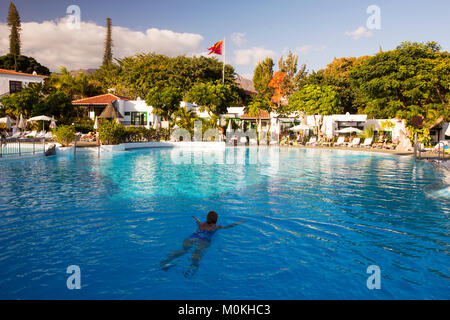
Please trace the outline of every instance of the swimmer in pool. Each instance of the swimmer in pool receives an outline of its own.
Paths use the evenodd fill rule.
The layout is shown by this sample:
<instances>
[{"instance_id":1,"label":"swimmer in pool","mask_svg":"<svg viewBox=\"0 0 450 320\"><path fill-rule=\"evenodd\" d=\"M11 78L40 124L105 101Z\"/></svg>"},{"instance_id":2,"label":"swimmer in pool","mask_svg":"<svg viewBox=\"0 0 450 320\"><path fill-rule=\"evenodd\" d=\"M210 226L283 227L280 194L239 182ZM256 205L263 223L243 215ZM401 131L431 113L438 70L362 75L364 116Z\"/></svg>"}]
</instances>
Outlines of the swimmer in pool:
<instances>
[{"instance_id":1,"label":"swimmer in pool","mask_svg":"<svg viewBox=\"0 0 450 320\"><path fill-rule=\"evenodd\" d=\"M188 270L184 272L185 277L189 277L195 274L199 266L199 263L204 252L211 242L212 237L217 230L230 228L244 222L244 220L225 226L216 225L218 218L218 214L214 211L209 211L207 215L207 221L202 223L197 217L193 216L198 226L198 230L188 238L183 241L182 249L172 252L169 257L160 263L161 268L166 271L174 265L169 263L176 258L182 256L195 245L198 245L192 256L192 262Z\"/></svg>"}]
</instances>

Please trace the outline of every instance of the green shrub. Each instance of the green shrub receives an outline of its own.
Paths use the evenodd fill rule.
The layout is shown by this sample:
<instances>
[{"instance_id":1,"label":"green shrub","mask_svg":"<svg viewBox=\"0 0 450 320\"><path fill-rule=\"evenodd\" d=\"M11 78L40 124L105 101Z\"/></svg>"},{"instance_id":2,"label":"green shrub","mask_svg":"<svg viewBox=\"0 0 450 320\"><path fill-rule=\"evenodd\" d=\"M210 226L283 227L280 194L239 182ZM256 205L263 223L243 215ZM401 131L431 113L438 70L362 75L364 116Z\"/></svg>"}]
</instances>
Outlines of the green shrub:
<instances>
[{"instance_id":1,"label":"green shrub","mask_svg":"<svg viewBox=\"0 0 450 320\"><path fill-rule=\"evenodd\" d=\"M93 125L89 124L79 123L77 123L74 125L76 132L80 132L84 134L95 131L94 130Z\"/></svg>"},{"instance_id":2,"label":"green shrub","mask_svg":"<svg viewBox=\"0 0 450 320\"><path fill-rule=\"evenodd\" d=\"M125 127L125 134L123 143L124 142L135 142L152 141L159 140L159 137L156 130L152 128L148 129L144 127L135 127L129 126L131 127Z\"/></svg>"},{"instance_id":3,"label":"green shrub","mask_svg":"<svg viewBox=\"0 0 450 320\"><path fill-rule=\"evenodd\" d=\"M125 128L123 125L112 122L105 120L100 122L98 130L99 134L99 137L102 143L108 145L119 144L123 142L125 137Z\"/></svg>"},{"instance_id":4,"label":"green shrub","mask_svg":"<svg viewBox=\"0 0 450 320\"><path fill-rule=\"evenodd\" d=\"M163 140L167 141L170 140L170 130L167 128L159 128L156 134L158 142L159 140Z\"/></svg>"},{"instance_id":5,"label":"green shrub","mask_svg":"<svg viewBox=\"0 0 450 320\"><path fill-rule=\"evenodd\" d=\"M155 129L151 128L149 129L145 129L145 131L143 133L143 138L147 141L159 141L160 139L159 134L158 136L158 131Z\"/></svg>"},{"instance_id":6,"label":"green shrub","mask_svg":"<svg viewBox=\"0 0 450 320\"><path fill-rule=\"evenodd\" d=\"M55 140L59 143L64 146L68 146L74 141L75 137L75 128L72 126L66 125L62 125L52 130L52 132L55 136Z\"/></svg>"},{"instance_id":7,"label":"green shrub","mask_svg":"<svg viewBox=\"0 0 450 320\"><path fill-rule=\"evenodd\" d=\"M170 139L169 129L160 129L156 130L152 128L148 129L144 127L125 127L121 124L104 120L99 123L99 137L102 143L107 145L110 144L117 144L129 142L136 142L159 141L162 137L165 141Z\"/></svg>"}]
</instances>

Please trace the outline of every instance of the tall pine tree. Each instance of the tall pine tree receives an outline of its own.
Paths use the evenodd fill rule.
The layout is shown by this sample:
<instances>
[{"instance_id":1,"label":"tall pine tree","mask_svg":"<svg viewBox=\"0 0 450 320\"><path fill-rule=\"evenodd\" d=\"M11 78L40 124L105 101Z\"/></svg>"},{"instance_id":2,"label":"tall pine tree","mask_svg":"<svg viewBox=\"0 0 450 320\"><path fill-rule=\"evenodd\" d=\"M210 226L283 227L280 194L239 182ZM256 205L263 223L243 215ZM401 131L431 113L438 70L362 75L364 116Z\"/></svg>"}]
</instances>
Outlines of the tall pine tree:
<instances>
[{"instance_id":1,"label":"tall pine tree","mask_svg":"<svg viewBox=\"0 0 450 320\"><path fill-rule=\"evenodd\" d=\"M107 66L111 64L112 62L112 47L113 45L112 41L111 22L111 18L107 18L106 21L107 31L105 43L105 49L103 59L103 65Z\"/></svg>"},{"instance_id":2,"label":"tall pine tree","mask_svg":"<svg viewBox=\"0 0 450 320\"><path fill-rule=\"evenodd\" d=\"M17 58L21 53L21 45L20 38L21 24L19 15L16 7L12 1L9 6L8 17L8 25L10 28L10 52L14 57L15 64L14 67L15 71L17 71Z\"/></svg>"}]
</instances>

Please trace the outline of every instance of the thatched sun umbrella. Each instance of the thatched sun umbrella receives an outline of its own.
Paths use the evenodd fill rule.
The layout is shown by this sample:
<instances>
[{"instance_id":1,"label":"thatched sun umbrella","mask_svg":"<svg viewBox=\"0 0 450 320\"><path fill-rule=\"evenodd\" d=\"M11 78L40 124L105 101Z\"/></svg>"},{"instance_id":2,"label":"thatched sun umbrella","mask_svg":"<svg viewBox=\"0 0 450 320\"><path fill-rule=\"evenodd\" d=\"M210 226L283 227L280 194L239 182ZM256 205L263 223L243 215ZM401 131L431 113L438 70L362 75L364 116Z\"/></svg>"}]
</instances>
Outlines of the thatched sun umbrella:
<instances>
[{"instance_id":1,"label":"thatched sun umbrella","mask_svg":"<svg viewBox=\"0 0 450 320\"><path fill-rule=\"evenodd\" d=\"M100 115L99 118L112 119L122 119L123 117L120 113L114 106L112 102L109 102L107 106Z\"/></svg>"}]
</instances>

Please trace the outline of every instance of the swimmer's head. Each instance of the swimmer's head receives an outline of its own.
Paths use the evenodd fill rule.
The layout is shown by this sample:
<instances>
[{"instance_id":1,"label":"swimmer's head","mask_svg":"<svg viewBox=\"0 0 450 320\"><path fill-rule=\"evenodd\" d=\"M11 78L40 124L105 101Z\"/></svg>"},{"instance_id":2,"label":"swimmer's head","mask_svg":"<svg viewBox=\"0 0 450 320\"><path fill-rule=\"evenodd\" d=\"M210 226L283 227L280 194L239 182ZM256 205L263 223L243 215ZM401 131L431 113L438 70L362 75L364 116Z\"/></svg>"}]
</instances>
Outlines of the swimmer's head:
<instances>
[{"instance_id":1,"label":"swimmer's head","mask_svg":"<svg viewBox=\"0 0 450 320\"><path fill-rule=\"evenodd\" d=\"M218 214L214 211L209 211L207 215L207 223L209 224L213 224L217 223L218 218Z\"/></svg>"}]
</instances>

